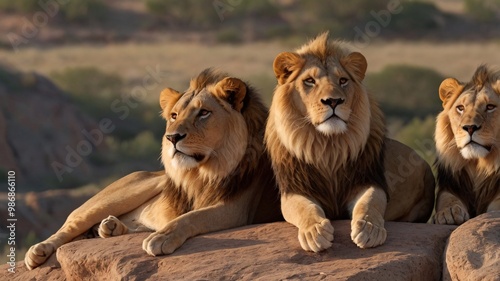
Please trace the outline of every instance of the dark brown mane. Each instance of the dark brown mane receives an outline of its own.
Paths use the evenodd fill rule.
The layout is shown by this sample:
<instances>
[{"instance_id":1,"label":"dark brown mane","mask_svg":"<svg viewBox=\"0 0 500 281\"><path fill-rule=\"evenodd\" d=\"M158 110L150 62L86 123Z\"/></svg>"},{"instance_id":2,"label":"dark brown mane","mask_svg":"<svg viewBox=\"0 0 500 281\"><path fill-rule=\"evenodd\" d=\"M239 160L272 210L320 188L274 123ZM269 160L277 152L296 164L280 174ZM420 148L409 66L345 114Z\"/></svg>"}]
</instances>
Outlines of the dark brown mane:
<instances>
[{"instance_id":1,"label":"dark brown mane","mask_svg":"<svg viewBox=\"0 0 500 281\"><path fill-rule=\"evenodd\" d=\"M453 172L448 169L442 164L437 164L438 173L437 174L437 178L438 186L440 187L439 192L447 191L456 196L464 203L471 218L486 212L488 206L495 197L498 191L498 186L500 186L500 172L490 176L482 182L480 186L474 186L478 183L474 183L466 171ZM475 194L474 190L478 191Z\"/></svg>"}]
</instances>

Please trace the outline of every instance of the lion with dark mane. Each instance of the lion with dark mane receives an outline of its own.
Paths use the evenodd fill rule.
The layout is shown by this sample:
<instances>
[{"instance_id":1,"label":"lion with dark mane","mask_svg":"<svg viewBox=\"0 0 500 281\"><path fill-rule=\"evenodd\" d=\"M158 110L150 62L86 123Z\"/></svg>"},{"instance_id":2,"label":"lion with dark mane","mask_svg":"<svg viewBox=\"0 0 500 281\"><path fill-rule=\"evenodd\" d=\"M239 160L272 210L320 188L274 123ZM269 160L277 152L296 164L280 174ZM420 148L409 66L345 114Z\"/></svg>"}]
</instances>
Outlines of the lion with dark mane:
<instances>
[{"instance_id":1,"label":"lion with dark mane","mask_svg":"<svg viewBox=\"0 0 500 281\"><path fill-rule=\"evenodd\" d=\"M436 206L436 211L433 221L439 224L461 224L471 218L483 213L500 210L500 114L497 108L500 103L500 71L496 71L483 65L477 69L470 82L464 84L453 78L449 78L443 81L439 89L439 96L443 103L443 111L438 115L435 134L436 146L438 155L436 163L438 174L438 192Z\"/></svg>"},{"instance_id":2,"label":"lion with dark mane","mask_svg":"<svg viewBox=\"0 0 500 281\"><path fill-rule=\"evenodd\" d=\"M267 110L254 90L241 80L213 70L207 69L191 81L189 89L184 94L168 88L161 93L160 102L163 117L166 121L166 132L162 144L162 160L165 170L158 172L137 172L120 179L104 189L70 214L63 226L53 235L46 240L31 247L26 254L25 263L31 269L43 264L57 248L88 232L105 238L129 233L148 231L153 233L143 241L142 248L152 256L170 254L184 243L188 238L205 233L255 223L274 221L280 218L278 195L270 163L264 150L263 137Z\"/></svg>"},{"instance_id":3,"label":"lion with dark mane","mask_svg":"<svg viewBox=\"0 0 500 281\"><path fill-rule=\"evenodd\" d=\"M347 44L337 41L330 42L326 32L294 52L283 52L275 58L274 69L278 82L270 110L265 139L281 194L282 213L287 221L298 227L298 238L303 249L316 252L331 247L333 238L333 228L329 220L351 218L351 239L361 248L376 247L386 240L385 220L393 220L413 222L426 222L432 211L434 200L434 178L428 164L409 148L385 137L386 131L382 112L362 84L367 67L367 61L361 53L351 51ZM402 166L408 167L404 172Z\"/></svg>"}]
</instances>

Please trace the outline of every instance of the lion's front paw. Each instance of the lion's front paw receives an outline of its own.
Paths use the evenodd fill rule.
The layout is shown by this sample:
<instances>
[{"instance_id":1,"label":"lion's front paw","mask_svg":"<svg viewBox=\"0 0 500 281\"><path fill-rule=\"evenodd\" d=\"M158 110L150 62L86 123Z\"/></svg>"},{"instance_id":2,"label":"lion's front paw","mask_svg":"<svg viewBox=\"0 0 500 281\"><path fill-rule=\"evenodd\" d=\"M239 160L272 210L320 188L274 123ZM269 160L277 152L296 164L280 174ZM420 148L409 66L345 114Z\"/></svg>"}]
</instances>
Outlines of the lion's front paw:
<instances>
[{"instance_id":1,"label":"lion's front paw","mask_svg":"<svg viewBox=\"0 0 500 281\"><path fill-rule=\"evenodd\" d=\"M433 223L438 224L459 225L463 223L469 219L470 217L469 213L462 207L458 205L454 205L451 207L442 209L434 215Z\"/></svg>"},{"instance_id":2,"label":"lion's front paw","mask_svg":"<svg viewBox=\"0 0 500 281\"><path fill-rule=\"evenodd\" d=\"M304 250L309 251L318 252L326 249L331 247L332 245L334 229L329 220L325 219L319 223L317 223L305 228L299 228L299 232L298 236L301 246Z\"/></svg>"},{"instance_id":3,"label":"lion's front paw","mask_svg":"<svg viewBox=\"0 0 500 281\"><path fill-rule=\"evenodd\" d=\"M383 226L378 226L367 220L360 219L356 221L352 221L351 226L352 227L351 232L351 238L356 245L361 248L369 248L378 246L384 243L386 239L387 235L386 230Z\"/></svg>"},{"instance_id":4,"label":"lion's front paw","mask_svg":"<svg viewBox=\"0 0 500 281\"><path fill-rule=\"evenodd\" d=\"M119 219L114 216L109 216L109 217L103 220L100 224L98 229L98 233L100 237L105 238L122 235L127 233L128 229L127 226L122 223Z\"/></svg>"},{"instance_id":5,"label":"lion's front paw","mask_svg":"<svg viewBox=\"0 0 500 281\"><path fill-rule=\"evenodd\" d=\"M55 248L51 243L41 242L30 247L25 256L25 263L28 269L31 270L39 266L45 262L54 252Z\"/></svg>"},{"instance_id":6,"label":"lion's front paw","mask_svg":"<svg viewBox=\"0 0 500 281\"><path fill-rule=\"evenodd\" d=\"M154 256L171 254L184 243L187 238L185 238L181 235L175 234L175 232L164 233L158 232L154 232L145 239L142 246L145 251L150 255Z\"/></svg>"}]
</instances>

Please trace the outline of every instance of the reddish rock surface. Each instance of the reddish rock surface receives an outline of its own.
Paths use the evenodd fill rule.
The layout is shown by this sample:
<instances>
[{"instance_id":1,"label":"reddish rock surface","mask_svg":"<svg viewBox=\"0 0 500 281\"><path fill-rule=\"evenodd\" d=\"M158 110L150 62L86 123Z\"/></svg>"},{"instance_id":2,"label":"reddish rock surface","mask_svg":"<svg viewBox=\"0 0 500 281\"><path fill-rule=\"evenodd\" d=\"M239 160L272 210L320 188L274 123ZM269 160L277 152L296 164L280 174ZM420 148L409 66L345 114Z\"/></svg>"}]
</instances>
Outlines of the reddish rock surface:
<instances>
[{"instance_id":1,"label":"reddish rock surface","mask_svg":"<svg viewBox=\"0 0 500 281\"><path fill-rule=\"evenodd\" d=\"M388 238L385 244L373 249L359 249L349 239L350 221L334 221L335 239L332 249L319 253L307 253L301 249L297 240L297 229L286 222L244 227L200 236L189 240L172 255L160 257L149 257L141 248L142 241L148 234L144 233L106 239L82 240L65 245L58 250L57 255L61 269L54 258L46 264L32 271L27 271L22 263L18 263L17 274L7 274L7 266L0 267L0 279L7 277L11 280L90 280L257 280L334 280L439 280L441 276L443 253L447 238L455 227L424 224L396 223L387 222Z\"/></svg>"},{"instance_id":2,"label":"reddish rock surface","mask_svg":"<svg viewBox=\"0 0 500 281\"><path fill-rule=\"evenodd\" d=\"M500 211L481 215L468 221L459 227L451 234L447 247L445 265L443 272L443 280L478 280L487 281L500 280Z\"/></svg>"}]
</instances>

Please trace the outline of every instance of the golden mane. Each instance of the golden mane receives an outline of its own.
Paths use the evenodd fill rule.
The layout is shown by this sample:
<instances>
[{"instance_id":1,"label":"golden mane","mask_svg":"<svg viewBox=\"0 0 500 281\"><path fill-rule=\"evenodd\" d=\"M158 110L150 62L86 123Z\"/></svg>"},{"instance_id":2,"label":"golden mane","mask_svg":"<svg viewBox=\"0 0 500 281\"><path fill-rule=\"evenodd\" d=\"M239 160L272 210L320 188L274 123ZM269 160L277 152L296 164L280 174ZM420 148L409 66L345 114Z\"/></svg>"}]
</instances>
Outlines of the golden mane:
<instances>
[{"instance_id":1,"label":"golden mane","mask_svg":"<svg viewBox=\"0 0 500 281\"><path fill-rule=\"evenodd\" d=\"M500 140L496 138L496 143L492 145L491 150L486 157L475 159L465 159L459 150L452 127L457 124L449 117L450 112L455 109L454 104L462 95L474 93L474 101L477 93L485 87L491 87L496 94L500 96L500 71L489 68L485 65L481 65L475 72L471 80L467 83L459 82L452 78L447 79L440 85L440 97L443 102L443 111L438 115L435 134L437 154L436 165L438 172L438 178L439 192L447 191L461 199L466 206L471 217L485 212L488 205L499 191L500 181ZM498 123L498 119L492 120ZM500 126L499 123L492 126Z\"/></svg>"},{"instance_id":2,"label":"golden mane","mask_svg":"<svg viewBox=\"0 0 500 281\"><path fill-rule=\"evenodd\" d=\"M324 33L292 53L284 54L288 57L292 57L299 66L289 65L290 73L285 76L280 84L276 87L268 121L265 140L281 192L301 194L319 201L329 218L346 218L347 203L358 192L360 187L375 184L386 190L387 186L384 176L383 159L383 150L385 135L385 126L382 112L370 96L362 83L364 73L359 72L355 61L348 61L348 55L354 52L343 42L328 40L328 33ZM298 74L310 64L326 65L332 61L343 64L354 84L356 97L349 97L356 99L351 108L352 112L347 127L347 131L341 134L327 135L318 132L304 113L303 104L299 101L300 97L293 83ZM280 57L279 55L275 61L275 67Z\"/></svg>"},{"instance_id":3,"label":"golden mane","mask_svg":"<svg viewBox=\"0 0 500 281\"><path fill-rule=\"evenodd\" d=\"M229 174L219 173L219 169L226 170L225 165L230 161L217 161L223 166L173 171L167 169L167 173L170 177L170 188L165 188L165 198L172 198L176 197L180 200L172 200L177 203L176 207L181 214L184 209L198 208L233 198L245 190L245 182L250 182L252 177L259 176L268 177L273 175L264 175L262 171L271 170L268 158L264 152L263 138L265 121L268 113L267 109L254 89L246 84L246 93L241 111L248 132L247 145L243 159L233 168ZM225 73L210 68L201 72L197 77L192 79L189 88L181 95L195 96L199 94L205 89L209 89L225 78L230 76ZM223 147L220 151L216 151L217 157L223 159L234 156L233 147ZM227 104L228 102L214 96L222 104ZM166 157L161 157L164 162ZM166 112L162 112L165 118ZM168 168L167 163L163 165Z\"/></svg>"},{"instance_id":4,"label":"golden mane","mask_svg":"<svg viewBox=\"0 0 500 281\"><path fill-rule=\"evenodd\" d=\"M338 40L331 42L329 40L329 32L324 32L308 42L298 49L297 48L296 53L305 56L311 56L320 59L321 63L325 64L327 59L333 57L339 59L346 56L353 51L348 43Z\"/></svg>"}]
</instances>

